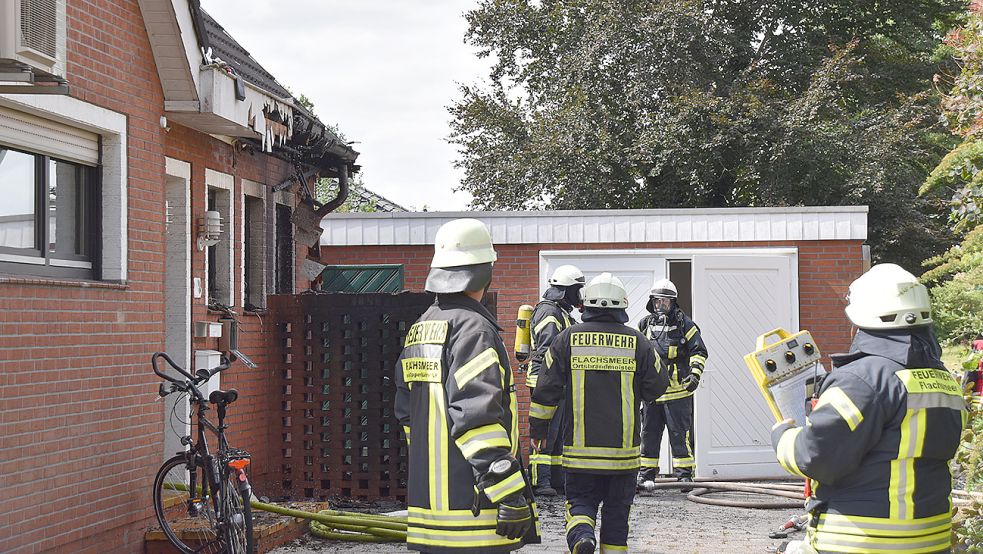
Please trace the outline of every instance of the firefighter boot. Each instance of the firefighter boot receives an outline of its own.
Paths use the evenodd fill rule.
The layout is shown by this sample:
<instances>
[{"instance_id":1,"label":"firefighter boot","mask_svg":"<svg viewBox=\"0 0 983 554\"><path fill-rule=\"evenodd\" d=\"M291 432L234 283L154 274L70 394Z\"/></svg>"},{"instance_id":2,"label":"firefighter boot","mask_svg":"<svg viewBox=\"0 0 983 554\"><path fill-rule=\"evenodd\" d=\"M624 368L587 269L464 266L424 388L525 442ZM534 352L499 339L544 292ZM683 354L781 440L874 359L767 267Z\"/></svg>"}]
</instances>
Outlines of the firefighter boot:
<instances>
[{"instance_id":1,"label":"firefighter boot","mask_svg":"<svg viewBox=\"0 0 983 554\"><path fill-rule=\"evenodd\" d=\"M571 554L594 554L596 547L596 541L594 537L585 536L578 539L574 544L571 550Z\"/></svg>"}]
</instances>

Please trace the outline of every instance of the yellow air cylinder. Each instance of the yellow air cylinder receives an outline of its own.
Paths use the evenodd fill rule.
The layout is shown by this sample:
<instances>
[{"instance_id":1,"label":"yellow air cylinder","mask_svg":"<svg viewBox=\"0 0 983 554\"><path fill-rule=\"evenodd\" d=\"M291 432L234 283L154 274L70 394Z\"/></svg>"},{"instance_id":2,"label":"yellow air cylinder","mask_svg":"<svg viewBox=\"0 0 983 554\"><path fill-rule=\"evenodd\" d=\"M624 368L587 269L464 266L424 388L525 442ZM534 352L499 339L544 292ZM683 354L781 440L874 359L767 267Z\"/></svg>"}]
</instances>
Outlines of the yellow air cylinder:
<instances>
[{"instance_id":1,"label":"yellow air cylinder","mask_svg":"<svg viewBox=\"0 0 983 554\"><path fill-rule=\"evenodd\" d=\"M534 310L533 306L527 305L519 306L516 323L515 344L515 353L516 359L520 362L524 362L530 357L531 347L530 321Z\"/></svg>"}]
</instances>

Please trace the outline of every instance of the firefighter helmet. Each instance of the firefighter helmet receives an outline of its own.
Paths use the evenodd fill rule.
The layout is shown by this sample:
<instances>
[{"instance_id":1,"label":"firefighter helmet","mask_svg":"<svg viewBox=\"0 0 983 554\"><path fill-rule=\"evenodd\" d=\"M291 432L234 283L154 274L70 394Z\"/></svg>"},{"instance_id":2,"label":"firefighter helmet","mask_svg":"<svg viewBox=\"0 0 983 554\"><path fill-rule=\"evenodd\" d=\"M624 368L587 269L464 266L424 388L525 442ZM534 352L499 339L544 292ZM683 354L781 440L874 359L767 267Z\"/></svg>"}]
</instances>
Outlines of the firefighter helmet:
<instances>
[{"instance_id":1,"label":"firefighter helmet","mask_svg":"<svg viewBox=\"0 0 983 554\"><path fill-rule=\"evenodd\" d=\"M670 298L674 299L678 297L677 287L667 277L656 281L653 285L650 293L650 297Z\"/></svg>"},{"instance_id":2,"label":"firefighter helmet","mask_svg":"<svg viewBox=\"0 0 983 554\"><path fill-rule=\"evenodd\" d=\"M627 292L621 280L610 273L604 272L591 280L583 290L584 303L586 307L603 308L626 309L628 305Z\"/></svg>"},{"instance_id":3,"label":"firefighter helmet","mask_svg":"<svg viewBox=\"0 0 983 554\"><path fill-rule=\"evenodd\" d=\"M442 225L437 231L434 246L434 254L425 287L428 292L441 293L453 293L469 291L481 291L491 283L492 267L497 258L488 229L480 220L465 218L450 221Z\"/></svg>"},{"instance_id":4,"label":"firefighter helmet","mask_svg":"<svg viewBox=\"0 0 983 554\"><path fill-rule=\"evenodd\" d=\"M556 268L547 283L552 286L571 286L578 285L582 286L586 284L585 276L581 270L575 266L571 265L563 265Z\"/></svg>"},{"instance_id":5,"label":"firefighter helmet","mask_svg":"<svg viewBox=\"0 0 983 554\"><path fill-rule=\"evenodd\" d=\"M932 323L930 300L927 288L912 274L897 265L885 263L874 266L850 285L848 295L848 304L845 310L850 321L859 328L876 329L906 328Z\"/></svg>"}]
</instances>

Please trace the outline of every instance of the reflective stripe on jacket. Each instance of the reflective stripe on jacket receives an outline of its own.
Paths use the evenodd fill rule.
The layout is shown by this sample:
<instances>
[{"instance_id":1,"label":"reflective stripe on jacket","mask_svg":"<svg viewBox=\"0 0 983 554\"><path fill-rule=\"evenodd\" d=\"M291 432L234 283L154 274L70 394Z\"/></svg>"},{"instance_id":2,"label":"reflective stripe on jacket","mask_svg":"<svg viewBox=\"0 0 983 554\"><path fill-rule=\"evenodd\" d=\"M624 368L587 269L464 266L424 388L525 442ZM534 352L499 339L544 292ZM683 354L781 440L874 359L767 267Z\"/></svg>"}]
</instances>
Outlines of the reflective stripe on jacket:
<instances>
[{"instance_id":1,"label":"reflective stripe on jacket","mask_svg":"<svg viewBox=\"0 0 983 554\"><path fill-rule=\"evenodd\" d=\"M536 386L541 370L543 359L554 338L564 330L577 323L575 318L557 302L545 300L537 304L531 317L530 324L532 354L526 379L526 385L532 389Z\"/></svg>"},{"instance_id":2,"label":"reflective stripe on jacket","mask_svg":"<svg viewBox=\"0 0 983 554\"><path fill-rule=\"evenodd\" d=\"M707 349L698 326L683 311L677 310L677 316L665 325L660 325L655 314L646 315L639 323L639 330L648 338L666 366L670 379L669 389L657 402L666 402L688 397L693 395L695 391L688 391L682 384L683 380L692 373L702 376L708 355Z\"/></svg>"},{"instance_id":3,"label":"reflective stripe on jacket","mask_svg":"<svg viewBox=\"0 0 983 554\"><path fill-rule=\"evenodd\" d=\"M779 462L791 474L810 477L815 482L810 541L819 552L922 553L945 551L950 547L951 513L951 480L949 465L958 447L967 412L958 384L938 359L938 345L928 329L893 333L858 331L851 354L833 357L835 369L825 378L817 406L808 417L804 427L778 426L771 435Z\"/></svg>"},{"instance_id":4,"label":"reflective stripe on jacket","mask_svg":"<svg viewBox=\"0 0 983 554\"><path fill-rule=\"evenodd\" d=\"M530 437L545 438L550 420L554 416L561 397L566 396L565 407L568 425L564 431L562 464L568 471L594 473L626 473L638 470L640 463L640 401L653 401L667 389L668 377L655 353L642 334L620 323L612 321L586 321L559 334L545 356L545 367L530 404Z\"/></svg>"},{"instance_id":5,"label":"reflective stripe on jacket","mask_svg":"<svg viewBox=\"0 0 983 554\"><path fill-rule=\"evenodd\" d=\"M518 421L515 389L506 349L493 318L481 304L462 294L438 295L436 302L407 332L402 353L395 368L397 388L394 413L407 432L409 456L407 544L412 549L438 553L467 550L483 553L507 552L519 548L524 540L513 540L496 534L497 512L494 505L517 492L528 493L525 473L519 468L492 481L488 470L492 463L503 458L518 459ZM471 512L479 482L483 485L477 517Z\"/></svg>"}]
</instances>

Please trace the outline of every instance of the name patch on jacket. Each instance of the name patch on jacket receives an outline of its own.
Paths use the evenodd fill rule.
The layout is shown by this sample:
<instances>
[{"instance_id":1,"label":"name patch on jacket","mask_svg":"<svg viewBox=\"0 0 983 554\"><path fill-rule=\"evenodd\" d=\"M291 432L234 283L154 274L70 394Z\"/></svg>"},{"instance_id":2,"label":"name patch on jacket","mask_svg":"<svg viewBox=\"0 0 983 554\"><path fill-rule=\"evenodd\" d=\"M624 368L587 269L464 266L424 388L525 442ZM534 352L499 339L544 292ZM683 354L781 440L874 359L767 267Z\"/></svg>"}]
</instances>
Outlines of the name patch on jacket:
<instances>
[{"instance_id":1,"label":"name patch on jacket","mask_svg":"<svg viewBox=\"0 0 983 554\"><path fill-rule=\"evenodd\" d=\"M942 393L955 396L962 396L961 388L952 376L948 372L932 368L924 369L913 369L898 371L897 375L900 379L909 393Z\"/></svg>"},{"instance_id":2,"label":"name patch on jacket","mask_svg":"<svg viewBox=\"0 0 983 554\"><path fill-rule=\"evenodd\" d=\"M636 350L636 337L632 335L627 335L611 333L591 332L579 332L571 334L570 343L571 347L604 347L631 350Z\"/></svg>"},{"instance_id":3,"label":"name patch on jacket","mask_svg":"<svg viewBox=\"0 0 983 554\"><path fill-rule=\"evenodd\" d=\"M442 382L441 358L405 358L402 360L403 378L404 382L408 383L413 382L423 382L438 383Z\"/></svg>"},{"instance_id":4,"label":"name patch on jacket","mask_svg":"<svg viewBox=\"0 0 983 554\"><path fill-rule=\"evenodd\" d=\"M620 356L596 355L579 355L573 354L571 357L571 370L592 371L603 371L634 372L636 369L636 362L634 357Z\"/></svg>"},{"instance_id":5,"label":"name patch on jacket","mask_svg":"<svg viewBox=\"0 0 983 554\"><path fill-rule=\"evenodd\" d=\"M406 347L419 344L444 344L446 340L448 328L448 321L423 321L413 324L410 328L406 336L404 345Z\"/></svg>"}]
</instances>

